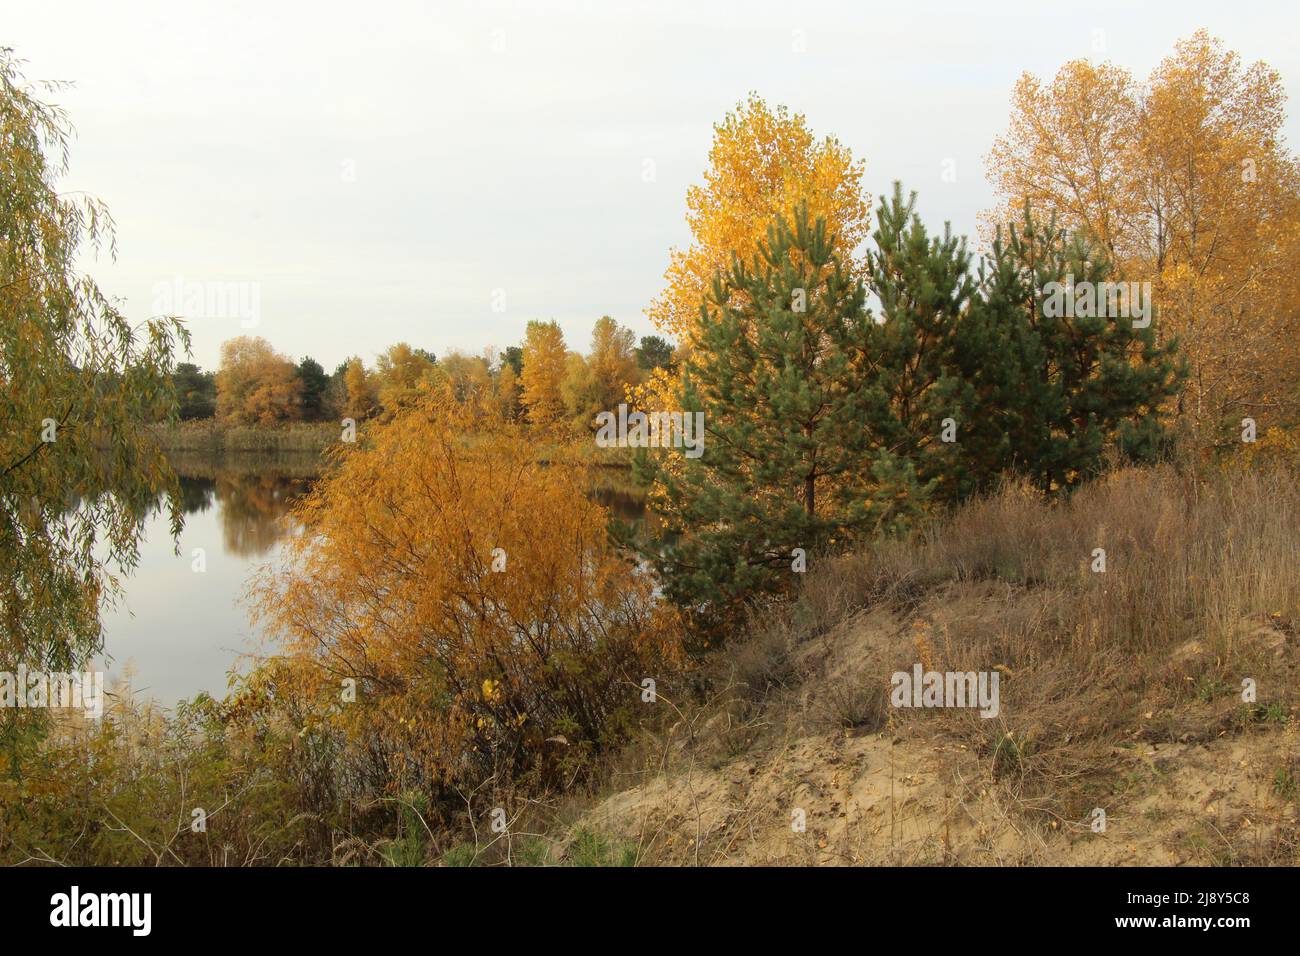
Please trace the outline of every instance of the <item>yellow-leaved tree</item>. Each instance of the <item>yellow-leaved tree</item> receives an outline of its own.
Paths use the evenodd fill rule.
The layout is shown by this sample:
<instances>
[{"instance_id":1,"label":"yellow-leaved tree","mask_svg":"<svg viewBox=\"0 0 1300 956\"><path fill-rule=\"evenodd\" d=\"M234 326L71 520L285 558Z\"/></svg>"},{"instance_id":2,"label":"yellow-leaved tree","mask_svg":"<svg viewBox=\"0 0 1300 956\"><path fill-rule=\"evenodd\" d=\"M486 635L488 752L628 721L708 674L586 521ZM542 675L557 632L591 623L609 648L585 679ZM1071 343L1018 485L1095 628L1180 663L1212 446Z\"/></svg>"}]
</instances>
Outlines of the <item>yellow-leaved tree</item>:
<instances>
[{"instance_id":1,"label":"yellow-leaved tree","mask_svg":"<svg viewBox=\"0 0 1300 956\"><path fill-rule=\"evenodd\" d=\"M522 402L530 423L544 426L556 424L564 417L566 409L563 387L567 369L567 354L562 331L556 322L529 321L526 329L521 376Z\"/></svg>"},{"instance_id":2,"label":"yellow-leaved tree","mask_svg":"<svg viewBox=\"0 0 1300 956\"><path fill-rule=\"evenodd\" d=\"M588 497L589 477L583 469L541 466L518 428L466 421L466 411L446 397L429 397L375 428L368 443L344 454L295 512L306 532L289 542L284 569L268 572L256 589L259 616L286 642L292 662L325 702L337 703L326 717L364 752L382 761L378 779L395 788L483 782L495 774L520 784L534 774L543 786L581 768L620 737L643 707L641 681L668 676L680 656L676 616L653 597L651 580L614 548L606 533L607 513Z\"/></svg>"},{"instance_id":3,"label":"yellow-leaved tree","mask_svg":"<svg viewBox=\"0 0 1300 956\"><path fill-rule=\"evenodd\" d=\"M628 387L639 383L640 375L635 350L635 336L632 330L621 326L611 317L603 316L594 324L591 341L591 350L588 360L592 375L597 387L602 409L612 409L625 395Z\"/></svg>"},{"instance_id":4,"label":"yellow-leaved tree","mask_svg":"<svg viewBox=\"0 0 1300 956\"><path fill-rule=\"evenodd\" d=\"M568 353L562 391L569 415L580 428L592 428L597 415L604 411L613 411L619 403L625 401L629 388L641 382L641 372L637 364L634 332L621 326L610 316L602 316L594 325L591 340L591 352L585 357L575 352Z\"/></svg>"},{"instance_id":5,"label":"yellow-leaved tree","mask_svg":"<svg viewBox=\"0 0 1300 956\"><path fill-rule=\"evenodd\" d=\"M1176 405L1202 445L1234 441L1242 417L1260 418L1260 426L1300 421L1300 282L1292 265L1300 245L1300 166L1282 142L1285 92L1278 74L1262 62L1248 66L1202 30L1184 41L1141 84L1119 66L1068 62L1048 84L1026 73L1013 90L1010 129L994 143L988 167L1004 202L990 217L991 223L1017 221L1027 201L1042 219L1053 214L1061 226L1090 233L1110 250L1122 279L1151 282L1162 337L1177 333L1192 370Z\"/></svg>"},{"instance_id":6,"label":"yellow-leaved tree","mask_svg":"<svg viewBox=\"0 0 1300 956\"><path fill-rule=\"evenodd\" d=\"M268 341L259 337L240 336L222 343L220 367L216 377L217 395L216 410L219 418L230 423L268 425L296 420L301 417L301 382L293 361L275 351Z\"/></svg>"},{"instance_id":7,"label":"yellow-leaved tree","mask_svg":"<svg viewBox=\"0 0 1300 956\"><path fill-rule=\"evenodd\" d=\"M345 364L344 382L346 397L344 408L345 417L359 421L371 414L378 400L372 377L367 371L361 358L353 355Z\"/></svg>"},{"instance_id":8,"label":"yellow-leaved tree","mask_svg":"<svg viewBox=\"0 0 1300 956\"><path fill-rule=\"evenodd\" d=\"M686 217L693 241L687 249L672 249L664 290L648 309L648 318L662 331L689 345L697 322L701 304L717 270L730 266L733 254L749 262L778 214L792 222L799 204L806 203L811 220L824 219L839 257L861 270L864 264L857 251L869 234L870 198L862 189L863 163L854 160L849 149L832 137L816 140L802 114L791 114L785 106L771 107L753 92L716 126L703 183L688 188Z\"/></svg>"},{"instance_id":9,"label":"yellow-leaved tree","mask_svg":"<svg viewBox=\"0 0 1300 956\"><path fill-rule=\"evenodd\" d=\"M648 317L660 331L675 338L682 355L690 352L696 335L700 307L717 271L731 266L733 255L750 262L779 213L791 222L799 205L806 204L811 219L824 218L838 255L854 275L864 275L865 261L859 250L870 232L870 196L862 189L863 163L854 159L849 149L833 137L816 138L801 113L790 113L786 106L771 107L753 92L716 126L703 183L690 187L686 196L691 243L686 249L671 249L664 289L647 310ZM664 369L654 369L643 384L629 388L629 395L643 408L671 409L677 405L678 375Z\"/></svg>"},{"instance_id":10,"label":"yellow-leaved tree","mask_svg":"<svg viewBox=\"0 0 1300 956\"><path fill-rule=\"evenodd\" d=\"M508 362L502 361L493 382L492 404L496 418L504 422L514 422L518 416L519 387L514 367Z\"/></svg>"},{"instance_id":11,"label":"yellow-leaved tree","mask_svg":"<svg viewBox=\"0 0 1300 956\"><path fill-rule=\"evenodd\" d=\"M387 413L417 399L423 387L433 380L434 363L428 354L402 341L391 346L377 357L375 376L378 400Z\"/></svg>"}]
</instances>

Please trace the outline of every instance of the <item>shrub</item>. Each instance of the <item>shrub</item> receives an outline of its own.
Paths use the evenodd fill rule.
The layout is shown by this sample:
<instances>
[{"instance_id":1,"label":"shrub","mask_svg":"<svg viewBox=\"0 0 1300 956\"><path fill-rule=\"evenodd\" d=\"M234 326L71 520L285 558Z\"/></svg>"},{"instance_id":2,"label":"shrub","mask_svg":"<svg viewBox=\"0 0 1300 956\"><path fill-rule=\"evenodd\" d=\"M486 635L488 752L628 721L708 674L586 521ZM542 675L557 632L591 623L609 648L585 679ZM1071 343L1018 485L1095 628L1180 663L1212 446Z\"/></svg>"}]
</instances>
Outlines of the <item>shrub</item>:
<instances>
[{"instance_id":1,"label":"shrub","mask_svg":"<svg viewBox=\"0 0 1300 956\"><path fill-rule=\"evenodd\" d=\"M286 567L268 572L255 588L257 612L286 643L292 663L314 683L321 700L335 703L321 718L372 756L389 788L524 781L543 786L580 775L625 732L640 704L640 682L646 676L662 678L679 654L675 615L653 601L652 582L609 543L604 509L587 498L585 477L574 469L542 466L517 432L507 427L478 435L469 449L452 407L429 400L376 427L371 445L348 453L297 510L306 532L288 546Z\"/></svg>"}]
</instances>

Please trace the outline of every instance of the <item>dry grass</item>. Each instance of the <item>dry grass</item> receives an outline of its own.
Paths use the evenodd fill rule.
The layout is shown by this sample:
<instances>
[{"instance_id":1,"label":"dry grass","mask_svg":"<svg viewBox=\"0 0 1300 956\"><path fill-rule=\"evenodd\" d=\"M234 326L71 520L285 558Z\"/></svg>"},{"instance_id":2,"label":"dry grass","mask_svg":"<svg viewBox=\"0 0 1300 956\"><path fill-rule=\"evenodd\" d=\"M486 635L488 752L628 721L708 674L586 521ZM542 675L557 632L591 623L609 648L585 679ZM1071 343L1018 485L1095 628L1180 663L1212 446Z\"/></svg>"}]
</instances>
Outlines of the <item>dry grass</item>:
<instances>
[{"instance_id":1,"label":"dry grass","mask_svg":"<svg viewBox=\"0 0 1300 956\"><path fill-rule=\"evenodd\" d=\"M1092 807L1132 808L1159 780L1134 764L1159 749L1271 740L1294 729L1300 655L1300 492L1293 472L1279 468L1195 478L1171 468L1120 471L1057 502L1013 484L938 521L907 541L891 541L811 568L796 602L755 615L747 640L735 640L704 663L703 692L626 759L613 781L614 807L635 787L642 799L673 777L688 796L677 814L646 812L639 840L648 859L665 853L676 862L736 860L747 834L779 830L788 798L764 801L753 785L726 786L727 777L767 774L794 790L849 740L905 742L908 761L940 749L948 753L942 825L908 842L891 826L872 832L873 845L805 846L810 859L851 862L943 862L953 859L948 823L982 817L968 841L987 840L981 859L1012 863L1046 858L1053 839L1086 841ZM1001 714L988 720L969 710L896 710L888 706L889 676L919 661L932 670L1001 672ZM1168 852L1195 862L1295 862L1295 820L1278 818L1277 828L1196 848L1198 826L1187 827L1186 846ZM1242 679L1256 681L1258 703L1241 702ZM1096 547L1106 551L1105 573L1090 570ZM1278 789L1292 793L1292 777L1280 768ZM725 792L726 813L709 802ZM1014 838L996 844L993 831Z\"/></svg>"},{"instance_id":2,"label":"dry grass","mask_svg":"<svg viewBox=\"0 0 1300 956\"><path fill-rule=\"evenodd\" d=\"M340 442L341 427L333 422L306 423L301 422L272 426L242 426L222 424L211 418L152 427L152 432L160 447L167 453L182 452L228 453L233 452L301 452L319 454Z\"/></svg>"},{"instance_id":3,"label":"dry grass","mask_svg":"<svg viewBox=\"0 0 1300 956\"><path fill-rule=\"evenodd\" d=\"M1166 648L1193 637L1215 637L1229 642L1243 615L1296 612L1300 582L1293 570L1300 553L1300 495L1293 472L1281 470L1223 475L1206 484L1167 469L1123 471L1083 489L1064 502L1050 503L1024 486L1008 485L1000 494L969 505L923 532L919 540L884 542L864 553L843 559L810 583L805 595L817 616L832 616L853 602L846 595L897 600L940 583L990 581L1013 587L1055 591L1070 596L1064 607L1045 609L1065 625L1073 649L1090 651L1103 647L1138 653ZM1095 575L1088 568L1095 548L1106 549L1107 573Z\"/></svg>"},{"instance_id":4,"label":"dry grass","mask_svg":"<svg viewBox=\"0 0 1300 956\"><path fill-rule=\"evenodd\" d=\"M1055 504L1015 484L963 509L911 542L892 542L841 561L825 573L836 585L813 583L804 598L839 610L849 581L863 596L884 598L906 616L925 594L927 613L912 620L938 659L926 666L942 670L1002 671L1003 713L994 721L964 713L950 718L963 736L976 737L997 778L1014 780L1030 798L1073 815L1087 808L1109 748L1136 740L1184 740L1216 736L1228 727L1249 722L1250 709L1239 705L1241 680L1252 677L1275 715L1289 714L1296 704L1292 652L1300 621L1300 490L1291 471L1228 473L1202 482L1168 469L1122 471ZM1092 571L1095 548L1105 549L1106 571ZM1189 718L1185 703L1207 705Z\"/></svg>"}]
</instances>

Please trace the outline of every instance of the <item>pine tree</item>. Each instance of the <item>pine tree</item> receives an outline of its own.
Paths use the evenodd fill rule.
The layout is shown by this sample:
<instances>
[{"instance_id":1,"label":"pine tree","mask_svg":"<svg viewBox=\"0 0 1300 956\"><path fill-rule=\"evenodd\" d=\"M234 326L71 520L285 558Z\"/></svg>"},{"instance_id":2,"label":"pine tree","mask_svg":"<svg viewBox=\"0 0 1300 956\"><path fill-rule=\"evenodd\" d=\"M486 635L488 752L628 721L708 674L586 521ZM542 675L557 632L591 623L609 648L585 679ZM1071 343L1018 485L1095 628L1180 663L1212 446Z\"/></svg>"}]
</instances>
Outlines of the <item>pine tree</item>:
<instances>
[{"instance_id":1,"label":"pine tree","mask_svg":"<svg viewBox=\"0 0 1300 956\"><path fill-rule=\"evenodd\" d=\"M881 303L881 315L864 345L875 383L889 396L888 412L872 424L890 453L908 462L926 492L950 501L970 491L974 482L966 465L961 437L972 429L976 391L963 360L973 345L964 329L966 313L976 288L964 239L955 238L946 225L943 238L931 238L915 212L916 193L904 201L901 184L895 183L892 199L881 202L877 215L878 229L872 234L877 248L868 258L871 286Z\"/></svg>"},{"instance_id":2,"label":"pine tree","mask_svg":"<svg viewBox=\"0 0 1300 956\"><path fill-rule=\"evenodd\" d=\"M1084 235L1068 235L1052 222L1042 227L1026 206L1022 227L1012 227L1005 238L999 233L985 271L983 294L977 299L971 317L972 336L982 339L983 392L978 415L1007 437L998 457L980 464L984 478L1014 467L1046 492L1070 488L1101 472L1110 447L1132 460L1149 461L1160 453L1166 441L1161 406L1179 391L1187 370L1174 337L1158 345L1153 314L1149 325L1132 315L1142 303L1132 296L1121 314L1113 314L1115 301L1103 301L1114 269L1103 249ZM1078 290L1094 296L1091 304L1061 309L1063 290Z\"/></svg>"},{"instance_id":3,"label":"pine tree","mask_svg":"<svg viewBox=\"0 0 1300 956\"><path fill-rule=\"evenodd\" d=\"M867 471L877 459L887 471L892 461L879 457L866 423L880 416L884 396L870 386L861 346L871 334L863 285L847 273L821 220L812 226L806 208L799 208L793 225L779 218L751 264L734 261L730 271L718 274L701 310L697 346L683 364L682 410L705 412L705 443L702 456L662 470L663 508L678 542L657 557L672 598L711 613L722 612L747 595L781 590L794 580L795 548L808 555L874 521L864 505L876 479Z\"/></svg>"},{"instance_id":4,"label":"pine tree","mask_svg":"<svg viewBox=\"0 0 1300 956\"><path fill-rule=\"evenodd\" d=\"M321 365L310 357L306 355L297 366L297 374L301 384L302 417L308 421L319 421L324 415L325 393L329 383L329 379Z\"/></svg>"},{"instance_id":5,"label":"pine tree","mask_svg":"<svg viewBox=\"0 0 1300 956\"><path fill-rule=\"evenodd\" d=\"M203 372L193 363L183 362L177 364L171 380L178 400L178 416L183 420L210 418L215 414L216 396L215 373Z\"/></svg>"},{"instance_id":6,"label":"pine tree","mask_svg":"<svg viewBox=\"0 0 1300 956\"><path fill-rule=\"evenodd\" d=\"M640 342L635 352L638 367L644 371L651 371L657 369L671 369L673 366L674 348L665 338L655 335L641 337Z\"/></svg>"}]
</instances>

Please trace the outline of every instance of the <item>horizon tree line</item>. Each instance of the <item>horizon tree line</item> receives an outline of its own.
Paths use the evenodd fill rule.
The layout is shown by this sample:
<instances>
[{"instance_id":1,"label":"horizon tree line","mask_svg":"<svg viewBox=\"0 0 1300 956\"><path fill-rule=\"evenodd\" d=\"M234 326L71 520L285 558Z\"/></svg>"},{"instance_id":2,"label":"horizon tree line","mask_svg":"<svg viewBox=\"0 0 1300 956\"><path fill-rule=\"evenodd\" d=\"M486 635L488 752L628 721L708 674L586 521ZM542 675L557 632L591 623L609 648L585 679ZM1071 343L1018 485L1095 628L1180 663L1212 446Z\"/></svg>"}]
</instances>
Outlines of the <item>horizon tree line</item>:
<instances>
[{"instance_id":1,"label":"horizon tree line","mask_svg":"<svg viewBox=\"0 0 1300 956\"><path fill-rule=\"evenodd\" d=\"M596 321L588 354L569 349L557 322L529 322L524 343L499 350L489 345L479 356L452 349L439 358L431 351L401 341L387 348L369 367L360 356L350 356L329 372L309 354L296 363L261 337L241 336L223 342L218 369L205 371L194 362L179 362L171 375L181 421L212 419L226 425L272 426L292 423L364 419L392 413L416 399L423 388L445 389L457 402L475 404L502 420L550 426L562 423L588 427L598 412L625 399L627 391L654 370L674 368L674 346L662 337L649 334L636 343L633 332L606 315Z\"/></svg>"}]
</instances>

